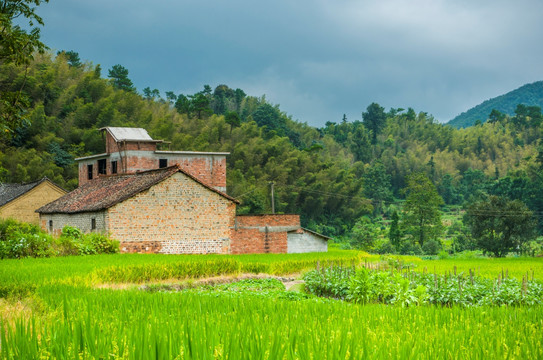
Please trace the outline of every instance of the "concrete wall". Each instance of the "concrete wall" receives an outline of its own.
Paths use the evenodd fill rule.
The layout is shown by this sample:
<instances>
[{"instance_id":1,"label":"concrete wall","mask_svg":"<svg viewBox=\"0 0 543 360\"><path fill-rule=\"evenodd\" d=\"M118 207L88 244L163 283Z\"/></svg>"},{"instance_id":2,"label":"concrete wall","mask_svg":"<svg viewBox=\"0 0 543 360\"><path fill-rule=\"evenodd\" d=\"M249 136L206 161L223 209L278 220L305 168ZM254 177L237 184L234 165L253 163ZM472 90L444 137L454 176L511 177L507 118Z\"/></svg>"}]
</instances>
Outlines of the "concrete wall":
<instances>
[{"instance_id":1,"label":"concrete wall","mask_svg":"<svg viewBox=\"0 0 543 360\"><path fill-rule=\"evenodd\" d=\"M39 224L39 214L34 212L39 208L57 199L67 193L63 190L52 184L47 181L44 181L26 193L6 204L0 208L0 218L12 218L24 222Z\"/></svg>"},{"instance_id":2,"label":"concrete wall","mask_svg":"<svg viewBox=\"0 0 543 360\"><path fill-rule=\"evenodd\" d=\"M288 243L287 250L288 253L295 253L318 252L326 252L328 249L328 241L324 238L320 236L302 230L298 232L289 232L287 242Z\"/></svg>"},{"instance_id":3,"label":"concrete wall","mask_svg":"<svg viewBox=\"0 0 543 360\"><path fill-rule=\"evenodd\" d=\"M125 252L140 252L153 251L163 253L230 253L230 229L234 226L235 212L235 203L212 191L182 173L177 173L169 178L141 193L112 207L108 210L109 230L112 238L121 241L121 250ZM141 251L146 248L150 249Z\"/></svg>"},{"instance_id":4,"label":"concrete wall","mask_svg":"<svg viewBox=\"0 0 543 360\"><path fill-rule=\"evenodd\" d=\"M92 219L95 219L96 224L96 228L94 231L98 232L107 233L107 215L106 211L102 211L98 212L90 212L70 214L40 214L40 224L41 228L55 234L59 234L64 226L68 225L79 229L83 232L86 233L93 231L91 227ZM51 219L53 222L53 228L51 232L50 223Z\"/></svg>"},{"instance_id":5,"label":"concrete wall","mask_svg":"<svg viewBox=\"0 0 543 360\"><path fill-rule=\"evenodd\" d=\"M243 215L236 217L235 227L231 231L231 254L238 254L263 253L287 253L287 231L294 230L300 227L300 220L299 215Z\"/></svg>"}]
</instances>

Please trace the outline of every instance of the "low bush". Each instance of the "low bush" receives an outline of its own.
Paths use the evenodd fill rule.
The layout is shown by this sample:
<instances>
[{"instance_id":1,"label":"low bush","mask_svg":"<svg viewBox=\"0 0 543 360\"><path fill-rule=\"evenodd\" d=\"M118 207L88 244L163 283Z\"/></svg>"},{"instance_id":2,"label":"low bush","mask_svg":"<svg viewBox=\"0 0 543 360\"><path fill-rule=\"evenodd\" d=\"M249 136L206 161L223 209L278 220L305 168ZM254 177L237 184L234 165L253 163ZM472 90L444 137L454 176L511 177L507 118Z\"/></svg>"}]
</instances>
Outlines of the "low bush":
<instances>
[{"instance_id":1,"label":"low bush","mask_svg":"<svg viewBox=\"0 0 543 360\"><path fill-rule=\"evenodd\" d=\"M74 255L89 255L107 253L115 253L119 252L119 243L105 235L96 233L82 234L80 230L74 227L66 226L62 231L60 237L54 237L43 231L36 225L20 222L10 219L0 221L0 259L14 258L35 257L39 258L46 257Z\"/></svg>"}]
</instances>

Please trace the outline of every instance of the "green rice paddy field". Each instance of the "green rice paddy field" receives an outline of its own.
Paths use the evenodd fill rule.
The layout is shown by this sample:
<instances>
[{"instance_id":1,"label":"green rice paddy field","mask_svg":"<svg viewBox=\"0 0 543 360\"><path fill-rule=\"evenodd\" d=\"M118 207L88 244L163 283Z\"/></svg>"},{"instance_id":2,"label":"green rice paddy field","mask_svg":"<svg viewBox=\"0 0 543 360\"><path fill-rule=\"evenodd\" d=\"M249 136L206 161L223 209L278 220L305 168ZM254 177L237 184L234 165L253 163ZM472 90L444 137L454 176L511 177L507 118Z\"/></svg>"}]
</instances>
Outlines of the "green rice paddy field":
<instances>
[{"instance_id":1,"label":"green rice paddy field","mask_svg":"<svg viewBox=\"0 0 543 360\"><path fill-rule=\"evenodd\" d=\"M386 267L390 262L361 252L333 250L326 254L260 255L232 256L114 255L0 261L0 359L7 359L539 359L543 358L543 306L464 307L361 305L279 290L275 287L261 287L257 289L218 290L210 287L192 288L193 279L215 277L237 277L241 274L261 273L294 277L318 266L336 265L359 266L368 265ZM519 279L527 275L543 281L543 258L534 258L421 260L413 257L402 257L396 261L417 271L446 273L474 271L478 276L494 278L502 274ZM167 284L185 284L169 292Z\"/></svg>"}]
</instances>

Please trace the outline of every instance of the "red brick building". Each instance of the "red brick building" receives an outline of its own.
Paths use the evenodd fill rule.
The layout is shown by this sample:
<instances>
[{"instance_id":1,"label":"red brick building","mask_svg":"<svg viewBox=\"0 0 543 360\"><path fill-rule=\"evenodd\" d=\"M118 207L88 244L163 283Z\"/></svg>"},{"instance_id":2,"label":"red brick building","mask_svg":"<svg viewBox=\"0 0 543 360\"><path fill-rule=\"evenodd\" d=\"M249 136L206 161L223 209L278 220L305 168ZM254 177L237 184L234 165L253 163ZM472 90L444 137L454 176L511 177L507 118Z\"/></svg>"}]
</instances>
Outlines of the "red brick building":
<instances>
[{"instance_id":1,"label":"red brick building","mask_svg":"<svg viewBox=\"0 0 543 360\"><path fill-rule=\"evenodd\" d=\"M89 181L103 175L127 174L178 165L184 170L208 185L222 191L226 191L226 152L203 152L159 150L157 145L166 143L161 140L153 140L145 130L140 128L106 127L101 129L105 145L105 153L75 159L79 164L79 186L83 185Z\"/></svg>"},{"instance_id":2,"label":"red brick building","mask_svg":"<svg viewBox=\"0 0 543 360\"><path fill-rule=\"evenodd\" d=\"M105 145L105 153L76 159L79 163L79 188L57 200L38 209L41 226L51 232L58 232L66 225L74 226L85 232L94 231L105 232L121 242L121 251L128 252L183 253L290 253L294 252L327 251L327 237L312 232L301 227L299 215L264 215L236 216L236 205L238 201L226 194L226 153L218 153L159 150L156 146L164 142L153 140L144 129L107 127L102 129Z\"/></svg>"}]
</instances>

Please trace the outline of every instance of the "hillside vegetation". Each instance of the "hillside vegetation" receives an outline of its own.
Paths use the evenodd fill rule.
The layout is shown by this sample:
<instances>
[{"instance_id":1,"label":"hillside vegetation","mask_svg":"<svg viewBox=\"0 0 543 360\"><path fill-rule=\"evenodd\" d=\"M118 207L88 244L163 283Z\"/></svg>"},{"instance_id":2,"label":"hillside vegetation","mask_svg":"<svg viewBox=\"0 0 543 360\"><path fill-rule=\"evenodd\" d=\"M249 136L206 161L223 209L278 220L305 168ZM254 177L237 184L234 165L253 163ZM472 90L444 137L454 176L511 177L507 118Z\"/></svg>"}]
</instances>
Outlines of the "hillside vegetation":
<instances>
[{"instance_id":1,"label":"hillside vegetation","mask_svg":"<svg viewBox=\"0 0 543 360\"><path fill-rule=\"evenodd\" d=\"M501 112L511 116L515 115L515 110L518 104L522 104L526 106L534 106L543 107L543 81L538 81L533 83L524 85L519 88L497 97L489 99L478 105L457 116L447 124L456 128L465 128L474 125L477 121L484 122L489 118L489 114L495 109Z\"/></svg>"},{"instance_id":2,"label":"hillside vegetation","mask_svg":"<svg viewBox=\"0 0 543 360\"><path fill-rule=\"evenodd\" d=\"M228 151L228 193L240 199L239 213L265 213L271 210L269 183L275 182L277 212L301 214L303 225L333 236L346 234L366 216L376 219L389 216L399 208L395 204L406 196L407 177L413 173L422 173L429 178L447 205L460 205L476 200L482 194L493 194L521 200L533 211L543 211L543 203L537 195L543 186L538 146L541 133L541 108L531 108L512 117L502 114L492 121L482 125L459 130L439 124L428 113L399 109L386 110L373 103L362 113L362 120L329 122L322 128L316 128L292 119L276 105L270 104L265 98L246 95L243 90L220 85L214 89L206 85L199 93L184 95L166 91L166 99L161 98L159 90L147 88L139 95L128 80L128 71L119 65L109 70L109 79L104 79L99 65L74 61L74 52L62 52L55 56L51 54L36 55L28 67L4 65L2 75L14 89L21 87L30 100L26 118L10 137L4 137L0 149L0 180L4 182L27 182L46 176L67 189L77 187L77 171L74 158L104 151L99 128L106 126L129 126L146 128L153 138L171 141L171 150Z\"/></svg>"}]
</instances>

